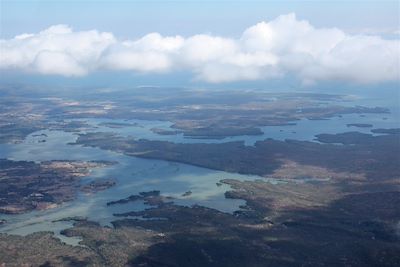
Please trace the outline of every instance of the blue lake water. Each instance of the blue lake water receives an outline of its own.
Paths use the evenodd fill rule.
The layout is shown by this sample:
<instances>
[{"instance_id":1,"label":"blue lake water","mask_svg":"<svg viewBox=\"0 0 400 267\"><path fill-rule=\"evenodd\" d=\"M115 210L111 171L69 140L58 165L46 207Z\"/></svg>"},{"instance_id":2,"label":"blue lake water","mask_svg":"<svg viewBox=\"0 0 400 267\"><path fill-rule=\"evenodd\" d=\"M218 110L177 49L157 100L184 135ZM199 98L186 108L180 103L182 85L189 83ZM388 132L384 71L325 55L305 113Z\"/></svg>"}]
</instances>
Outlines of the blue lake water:
<instances>
[{"instance_id":1,"label":"blue lake water","mask_svg":"<svg viewBox=\"0 0 400 267\"><path fill-rule=\"evenodd\" d=\"M72 222L54 222L52 221L72 216L81 216L98 222L104 225L110 225L110 221L118 219L112 214L147 208L142 202L133 202L121 205L106 206L107 202L120 199L143 191L156 190L161 190L163 195L174 197L174 202L181 205L190 205L197 204L227 212L232 212L239 209L245 203L241 200L225 199L224 194L230 188L226 185L217 186L217 182L223 179L252 180L259 179L267 179L257 176L236 174L202 168L179 163L175 163L157 160L142 159L100 149L67 144L76 141L77 134L69 132L44 130L29 135L21 144L0 144L0 157L15 160L43 161L48 160L106 160L117 161L118 164L104 168L94 169L89 176L81 181L85 183L96 178L114 178L117 182L115 187L90 195L80 193L75 200L64 204L57 208L17 215L0 215L0 218L8 221L0 227L0 232L25 235L37 231L54 231L55 235L67 243L76 245L80 238L68 238L60 234L61 230L72 226ZM233 141L244 141L246 145L253 145L258 141L270 138L280 140L291 139L312 141L318 133L336 133L354 131L369 133L372 128L366 128L346 127L350 123L364 123L373 124L373 128L399 128L399 117L397 111L390 114L353 114L334 117L328 120L307 120L295 121L296 125L284 126L272 126L262 127L264 134L257 136L239 136L220 139L197 139L185 138L182 134L172 135L160 135L151 131L152 128L170 129L171 123L160 121L94 119L81 119L92 126L86 132L112 132L124 136L131 136L138 139L161 140L179 143L217 143ZM115 128L105 126L101 123L128 123L133 125ZM181 195L190 190L193 194L185 197ZM45 133L47 137L34 135ZM280 182L270 178L269 182ZM44 138L46 142L38 142Z\"/></svg>"},{"instance_id":2,"label":"blue lake water","mask_svg":"<svg viewBox=\"0 0 400 267\"><path fill-rule=\"evenodd\" d=\"M227 185L217 186L217 182L222 179L229 178L243 180L260 178L255 176L249 176L215 171L183 164L156 160L142 159L100 149L66 144L76 141L77 136L72 133L45 130L29 135L24 142L19 144L6 144L0 145L0 157L16 160L22 160L39 161L63 159L74 160L108 160L117 161L118 164L104 168L94 169L88 178L84 179L82 183L98 178L116 178L117 185L107 190L90 195L80 193L76 200L64 204L57 208L17 215L0 215L0 219L4 219L8 222L0 227L0 231L3 232L23 235L38 231L53 231L64 241L71 244L76 244L77 240L65 237L59 234L59 231L71 226L72 222L59 222L53 223L52 221L72 216L82 216L108 226L111 221L117 219L112 214L146 208L141 202L134 202L122 205L106 206L107 202L120 199L144 191L161 190L162 194L176 198L173 202L183 205L199 204L226 212L232 212L244 204L242 200L224 199L224 192L229 189ZM44 137L32 136L43 133L47 135L45 144L37 142ZM181 196L189 190L193 193L186 197Z\"/></svg>"}]
</instances>

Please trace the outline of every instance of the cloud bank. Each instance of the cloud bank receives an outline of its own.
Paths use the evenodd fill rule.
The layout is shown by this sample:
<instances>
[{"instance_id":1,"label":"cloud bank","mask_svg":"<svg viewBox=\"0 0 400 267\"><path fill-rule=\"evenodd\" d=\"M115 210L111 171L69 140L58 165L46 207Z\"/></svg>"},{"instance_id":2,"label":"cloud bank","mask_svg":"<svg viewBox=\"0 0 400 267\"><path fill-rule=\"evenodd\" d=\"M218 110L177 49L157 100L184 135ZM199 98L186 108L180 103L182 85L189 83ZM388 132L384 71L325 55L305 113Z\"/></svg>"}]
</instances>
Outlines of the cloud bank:
<instances>
[{"instance_id":1,"label":"cloud bank","mask_svg":"<svg viewBox=\"0 0 400 267\"><path fill-rule=\"evenodd\" d=\"M347 34L337 28L316 28L306 21L297 19L294 13L280 16L270 22L261 22L246 29L239 38L235 39L205 34L201 34L188 37L176 36L163 36L158 33L150 33L137 40L118 40L112 33L95 31L73 31L68 25L56 25L35 34L22 34L10 39L0 40L0 69L23 71L33 73L69 76L83 76L99 70L128 71L143 73L168 73L176 71L191 71L196 79L213 83L276 78L295 75L304 83L308 84L323 80L339 80L363 83L372 83L400 80L400 41L383 39L379 36Z\"/></svg>"}]
</instances>

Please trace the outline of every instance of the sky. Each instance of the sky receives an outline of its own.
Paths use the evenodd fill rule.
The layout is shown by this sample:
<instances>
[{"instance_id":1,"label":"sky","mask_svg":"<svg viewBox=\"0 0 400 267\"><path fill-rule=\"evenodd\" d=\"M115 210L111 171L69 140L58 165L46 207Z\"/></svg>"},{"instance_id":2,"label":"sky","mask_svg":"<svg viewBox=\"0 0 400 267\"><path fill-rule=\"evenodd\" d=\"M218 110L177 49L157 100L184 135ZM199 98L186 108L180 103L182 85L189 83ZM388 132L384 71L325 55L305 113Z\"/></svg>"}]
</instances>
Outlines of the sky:
<instances>
[{"instance_id":1,"label":"sky","mask_svg":"<svg viewBox=\"0 0 400 267\"><path fill-rule=\"evenodd\" d=\"M67 24L78 30L97 29L101 31L109 31L122 38L137 38L149 32L158 32L164 35L190 35L202 33L210 33L228 36L238 36L243 29L263 20L269 20L283 14L294 12L301 19L307 19L314 25L318 27L337 27L347 31L355 32L364 31L389 32L399 29L399 1L328 1L324 0L314 1L220 1L193 1L189 0L173 1L155 1L151 0L141 1L111 1L84 1L72 0L68 1L54 0L41 1L1 0L1 19L1 38L9 38L24 32L36 32L56 24Z\"/></svg>"},{"instance_id":2,"label":"sky","mask_svg":"<svg viewBox=\"0 0 400 267\"><path fill-rule=\"evenodd\" d=\"M280 79L295 79L306 86L326 81L341 81L364 84L399 81L399 56L400 12L399 1L182 1L57 1L40 1L0 0L0 70L3 79L14 79L15 75L38 76L43 79L54 76L70 79L80 79L102 73L119 75L123 73L134 78L141 76L193 81L211 84Z\"/></svg>"}]
</instances>

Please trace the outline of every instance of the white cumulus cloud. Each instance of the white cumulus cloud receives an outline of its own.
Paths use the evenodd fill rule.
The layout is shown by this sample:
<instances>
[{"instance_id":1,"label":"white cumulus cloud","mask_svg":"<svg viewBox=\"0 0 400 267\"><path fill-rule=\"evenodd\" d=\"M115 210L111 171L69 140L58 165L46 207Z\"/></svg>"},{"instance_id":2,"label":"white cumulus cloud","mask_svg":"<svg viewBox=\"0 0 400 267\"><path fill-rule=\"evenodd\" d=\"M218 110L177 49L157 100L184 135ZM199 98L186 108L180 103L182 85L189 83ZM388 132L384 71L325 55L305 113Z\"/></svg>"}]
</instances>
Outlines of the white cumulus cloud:
<instances>
[{"instance_id":1,"label":"white cumulus cloud","mask_svg":"<svg viewBox=\"0 0 400 267\"><path fill-rule=\"evenodd\" d=\"M114 36L110 33L102 33L95 31L73 32L71 28L66 25L56 25L36 34L25 34L19 35L12 39L0 41L0 68L5 69L13 69L37 72L43 74L58 74L68 76L77 76L84 75L91 71L96 69L99 60L104 51L112 44L116 43Z\"/></svg>"},{"instance_id":2,"label":"white cumulus cloud","mask_svg":"<svg viewBox=\"0 0 400 267\"><path fill-rule=\"evenodd\" d=\"M254 80L295 75L305 83L312 83L322 80L340 80L364 83L371 83L389 81L396 81L400 79L400 39L385 39L381 37L362 34L348 34L337 28L315 28L307 21L297 19L294 13L280 16L270 22L261 22L244 30L243 34L238 39L202 34L187 37L177 36L163 36L158 33L150 33L137 40L119 40L111 33L95 31L73 31L68 25L56 25L37 33L27 33L18 35L11 39L0 40L0 69L23 71L42 74L52 74L68 76L82 76L98 70L107 70L116 71L121 70L145 73L163 73L177 71L191 71L195 78L213 83L246 80Z\"/></svg>"}]
</instances>

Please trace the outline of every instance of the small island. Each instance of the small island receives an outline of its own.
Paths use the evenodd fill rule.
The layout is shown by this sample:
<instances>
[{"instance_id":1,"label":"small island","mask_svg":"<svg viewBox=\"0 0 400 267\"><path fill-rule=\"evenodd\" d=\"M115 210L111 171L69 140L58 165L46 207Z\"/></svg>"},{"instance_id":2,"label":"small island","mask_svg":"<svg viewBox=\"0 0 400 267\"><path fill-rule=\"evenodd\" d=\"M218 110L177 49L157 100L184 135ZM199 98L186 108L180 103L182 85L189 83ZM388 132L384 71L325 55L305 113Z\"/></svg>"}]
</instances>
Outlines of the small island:
<instances>
[{"instance_id":1,"label":"small island","mask_svg":"<svg viewBox=\"0 0 400 267\"><path fill-rule=\"evenodd\" d=\"M94 180L87 184L82 186L81 191L87 194L92 194L101 191L105 190L115 185L116 183L115 179L101 179L97 180Z\"/></svg>"},{"instance_id":2,"label":"small island","mask_svg":"<svg viewBox=\"0 0 400 267\"><path fill-rule=\"evenodd\" d=\"M346 125L348 126L346 127L351 127L366 128L370 128L374 126L372 124L362 123L351 123Z\"/></svg>"}]
</instances>

